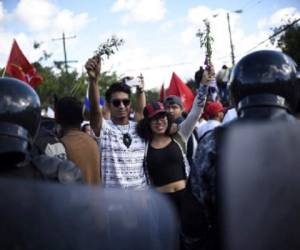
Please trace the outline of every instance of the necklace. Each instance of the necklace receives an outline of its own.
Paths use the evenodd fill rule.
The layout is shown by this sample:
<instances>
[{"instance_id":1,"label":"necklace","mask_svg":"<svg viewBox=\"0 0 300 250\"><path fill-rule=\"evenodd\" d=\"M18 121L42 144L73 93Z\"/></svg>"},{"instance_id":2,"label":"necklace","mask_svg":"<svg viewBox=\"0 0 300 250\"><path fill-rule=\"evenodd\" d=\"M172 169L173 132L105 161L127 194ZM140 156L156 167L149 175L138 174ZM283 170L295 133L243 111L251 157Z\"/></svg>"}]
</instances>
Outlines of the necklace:
<instances>
[{"instance_id":1,"label":"necklace","mask_svg":"<svg viewBox=\"0 0 300 250\"><path fill-rule=\"evenodd\" d=\"M129 133L130 129L130 122L128 125L128 129L126 133L123 133L123 131L118 127L119 126L115 124L116 128L121 132L123 136L123 144L128 148L130 147L132 140L132 139Z\"/></svg>"}]
</instances>

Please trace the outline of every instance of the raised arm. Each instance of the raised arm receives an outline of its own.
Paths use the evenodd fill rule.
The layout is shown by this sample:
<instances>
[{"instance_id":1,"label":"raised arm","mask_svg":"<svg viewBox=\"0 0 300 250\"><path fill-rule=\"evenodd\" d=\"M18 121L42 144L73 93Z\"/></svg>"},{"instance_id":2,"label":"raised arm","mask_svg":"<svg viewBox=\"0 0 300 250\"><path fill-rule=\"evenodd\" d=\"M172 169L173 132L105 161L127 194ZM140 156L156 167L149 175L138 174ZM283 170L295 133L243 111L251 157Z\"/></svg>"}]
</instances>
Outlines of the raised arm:
<instances>
[{"instance_id":1,"label":"raised arm","mask_svg":"<svg viewBox=\"0 0 300 250\"><path fill-rule=\"evenodd\" d=\"M90 123L93 130L96 136L100 136L100 132L102 127L102 122L103 118L101 110L99 106L99 100L100 98L98 82L99 81L101 65L101 61L100 57L94 57L89 59L85 65L85 67L87 71L89 79L89 93L88 93L90 104Z\"/></svg>"},{"instance_id":2,"label":"raised arm","mask_svg":"<svg viewBox=\"0 0 300 250\"><path fill-rule=\"evenodd\" d=\"M210 70L206 69L204 70L201 81L199 87L197 91L197 94L194 100L192 108L186 119L179 125L179 132L183 137L186 141L189 138L196 124L203 112L207 97L208 91L208 86L210 85L211 81L215 81L214 73L212 65Z\"/></svg>"},{"instance_id":3,"label":"raised arm","mask_svg":"<svg viewBox=\"0 0 300 250\"><path fill-rule=\"evenodd\" d=\"M146 104L146 98L144 88L144 79L141 73L139 77L140 84L141 85L137 86L136 97L136 106L135 115L135 119L137 122L141 120L143 117L143 110Z\"/></svg>"}]
</instances>

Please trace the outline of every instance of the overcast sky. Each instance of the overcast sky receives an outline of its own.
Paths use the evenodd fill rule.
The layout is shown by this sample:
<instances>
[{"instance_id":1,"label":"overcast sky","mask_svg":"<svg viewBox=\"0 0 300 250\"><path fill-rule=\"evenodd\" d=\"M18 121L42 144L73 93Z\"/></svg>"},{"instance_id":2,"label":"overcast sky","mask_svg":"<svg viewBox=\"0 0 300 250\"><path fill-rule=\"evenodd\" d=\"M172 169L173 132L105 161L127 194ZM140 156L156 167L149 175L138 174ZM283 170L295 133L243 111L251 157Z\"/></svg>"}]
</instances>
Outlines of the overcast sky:
<instances>
[{"instance_id":1,"label":"overcast sky","mask_svg":"<svg viewBox=\"0 0 300 250\"><path fill-rule=\"evenodd\" d=\"M114 34L125 39L125 45L121 47L118 53L104 62L103 70L110 71L115 71L119 74L136 76L143 72L147 89L154 88L159 89L162 83L169 84L172 72L176 72L185 81L194 77L194 73L204 61L204 50L200 48L199 40L195 35L198 29L203 29L203 19L207 18L211 22L212 35L214 39L213 50L213 61L217 70L224 64L231 65L228 25L225 14L230 13L230 21L235 55L237 60L247 53L260 42L266 39L271 33L271 27L277 26L285 22L289 17L300 18L300 0L233 0L229 1L211 0L199 1L191 0L81 0L6 0L0 2L0 66L3 67L6 63L13 39L15 38L24 53L32 63L42 55L42 49L53 54L49 62L63 60L63 50L62 41L53 41L52 39L61 37L63 31L67 36L76 36L76 38L66 40L68 60L77 60L78 63L69 64L80 72L83 70L83 66L88 57L92 56L99 44ZM271 43L265 43L255 49L273 49ZM42 43L40 50L33 50L34 40ZM233 13L240 8L243 12L241 14Z\"/></svg>"}]
</instances>

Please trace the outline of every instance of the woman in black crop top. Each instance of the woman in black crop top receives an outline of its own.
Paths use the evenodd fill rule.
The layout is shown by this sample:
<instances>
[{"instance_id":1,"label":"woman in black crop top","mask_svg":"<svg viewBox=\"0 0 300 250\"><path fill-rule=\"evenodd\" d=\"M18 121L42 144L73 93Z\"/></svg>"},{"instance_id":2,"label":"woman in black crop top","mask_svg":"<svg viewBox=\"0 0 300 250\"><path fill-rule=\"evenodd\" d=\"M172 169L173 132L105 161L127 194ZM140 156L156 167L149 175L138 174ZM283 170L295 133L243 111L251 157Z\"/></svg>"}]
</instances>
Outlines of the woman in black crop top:
<instances>
[{"instance_id":1,"label":"woman in black crop top","mask_svg":"<svg viewBox=\"0 0 300 250\"><path fill-rule=\"evenodd\" d=\"M154 186L158 187L162 187L171 183L186 179L186 175L184 170L185 168L181 150L175 141L171 140L165 147L161 148L156 148L150 144L148 147L147 157L146 158L149 176L151 176L151 180Z\"/></svg>"},{"instance_id":2,"label":"woman in black crop top","mask_svg":"<svg viewBox=\"0 0 300 250\"><path fill-rule=\"evenodd\" d=\"M162 103L154 102L146 106L144 110L144 118L138 126L138 134L147 141L146 154L145 161L149 178L153 186L155 186L158 191L165 193L174 193L185 188L187 173L185 173L185 155L178 142L170 135L170 130L172 123L171 119L165 110Z\"/></svg>"},{"instance_id":3,"label":"woman in black crop top","mask_svg":"<svg viewBox=\"0 0 300 250\"><path fill-rule=\"evenodd\" d=\"M173 194L185 189L186 185L186 180L189 173L189 165L185 155L187 141L191 134L199 118L202 114L206 99L207 91L207 85L201 84L199 88L198 93L194 100L192 109L185 120L180 124L176 133L171 134L170 132L172 124L173 124L162 103L158 102L153 102L146 105L143 112L144 118L138 123L137 130L138 133L146 142L145 164L151 184L155 186L157 190L164 193Z\"/></svg>"},{"instance_id":4,"label":"woman in black crop top","mask_svg":"<svg viewBox=\"0 0 300 250\"><path fill-rule=\"evenodd\" d=\"M152 185L156 187L157 190L167 195L177 210L180 219L181 217L181 207L185 191L187 177L189 173L189 165L185 154L187 141L191 134L199 118L202 114L204 105L206 100L207 89L207 85L202 85L194 101L193 107L185 121L180 124L176 133L171 134L170 132L172 124L173 124L162 103L158 102L154 102L147 105L144 109L144 117L139 123L137 127L137 131L140 136L146 140L145 164L147 173Z\"/></svg>"},{"instance_id":5,"label":"woman in black crop top","mask_svg":"<svg viewBox=\"0 0 300 250\"><path fill-rule=\"evenodd\" d=\"M151 183L157 190L167 195L177 211L179 219L181 219L181 211L180 210L182 197L185 191L187 175L185 172L185 165L184 154L176 141L171 136L170 131L172 122L170 117L165 110L162 103L154 102L146 106L144 110L144 118L138 125L137 130L139 135L146 140L145 164L147 173Z\"/></svg>"},{"instance_id":6,"label":"woman in black crop top","mask_svg":"<svg viewBox=\"0 0 300 250\"><path fill-rule=\"evenodd\" d=\"M154 102L147 104L143 111L144 117L138 124L137 128L137 132L141 138L146 140L145 164L149 179L152 185L160 192L164 193L170 200L176 208L181 223L185 221L185 211L183 204L186 204L186 197L190 196L186 188L186 182L189 172L189 164L186 157L186 148L187 142L197 122L202 115L205 104L208 91L208 87L211 81L207 70L205 70L202 80L200 84L193 102L193 106L185 120L178 126L175 133L171 133L173 124L162 103L158 102Z\"/></svg>"}]
</instances>

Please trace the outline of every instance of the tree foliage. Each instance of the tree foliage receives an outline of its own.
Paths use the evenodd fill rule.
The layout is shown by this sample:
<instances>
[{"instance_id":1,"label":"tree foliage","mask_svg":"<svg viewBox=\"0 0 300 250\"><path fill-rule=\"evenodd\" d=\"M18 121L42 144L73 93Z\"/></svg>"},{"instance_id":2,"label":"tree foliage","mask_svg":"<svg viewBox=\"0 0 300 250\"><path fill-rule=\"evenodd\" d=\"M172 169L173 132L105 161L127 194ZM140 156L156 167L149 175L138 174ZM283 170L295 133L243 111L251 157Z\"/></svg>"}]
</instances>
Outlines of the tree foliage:
<instances>
[{"instance_id":1,"label":"tree foliage","mask_svg":"<svg viewBox=\"0 0 300 250\"><path fill-rule=\"evenodd\" d=\"M159 92L155 89L150 89L152 90L145 91L147 103L148 102L158 101L159 99Z\"/></svg>"},{"instance_id":2,"label":"tree foliage","mask_svg":"<svg viewBox=\"0 0 300 250\"><path fill-rule=\"evenodd\" d=\"M289 55L295 60L298 65L300 65L300 25L298 24L290 25L294 22L291 20L287 20L289 21L285 24L278 27L276 27L272 29L274 33L275 34L285 29L285 31L281 33L279 33L279 36L277 36L271 39L271 42L281 49L281 50Z\"/></svg>"},{"instance_id":3,"label":"tree foliage","mask_svg":"<svg viewBox=\"0 0 300 250\"><path fill-rule=\"evenodd\" d=\"M34 63L34 66L44 79L43 83L38 86L36 90L41 100L42 108L50 107L54 107L54 97L60 98L66 96L73 96L83 101L87 91L88 83L87 85L88 78L86 73L79 74L76 70L69 72L62 67L57 62L53 62L53 66L42 66L42 63L47 61L51 58L52 54L45 51L41 51L42 55L37 62ZM114 36L110 37L112 38L106 40L106 42L100 44L95 52L95 56L99 56L101 57L106 56L108 58L115 53L124 42L125 41ZM116 73L118 72L102 72L99 82L99 87L102 97L111 84L121 79L121 76ZM159 93L153 89L146 92L147 101L158 100ZM40 49L41 43L35 42L32 46L36 49ZM133 98L133 106L135 106L135 98Z\"/></svg>"},{"instance_id":4,"label":"tree foliage","mask_svg":"<svg viewBox=\"0 0 300 250\"><path fill-rule=\"evenodd\" d=\"M65 96L72 96L76 97L80 100L84 100L86 94L87 88L87 74L83 73L79 74L75 69L71 72L66 71L62 64L65 62L60 62L54 61L52 67L43 67L42 63L47 61L51 58L52 54L47 52L43 50L41 51L42 55L34 65L39 73L42 75L44 80L42 84L37 87L36 90L40 97L43 109L44 107L53 106L54 102L54 96L58 98ZM94 55L101 56L107 56L107 58L116 52L114 51L125 42L123 39L120 39L115 36L110 37L112 38L106 40L106 42L100 44L98 48ZM116 72L108 73L110 72L103 72L100 79L99 83L101 91L104 94L108 87L109 86L118 79ZM41 42L34 42L33 46L35 50L36 49L40 49Z\"/></svg>"},{"instance_id":5,"label":"tree foliage","mask_svg":"<svg viewBox=\"0 0 300 250\"><path fill-rule=\"evenodd\" d=\"M88 78L86 73L78 74L78 71L68 72L62 71L58 73L55 73L53 67L43 67L40 63L36 62L34 65L39 73L41 74L44 80L42 84L41 84L35 89L40 97L43 109L49 106L53 108L54 102L54 96L60 98L66 96L73 96L83 101L88 87L87 80ZM120 80L122 78L115 72L102 72L99 82L99 87L101 96L103 96L111 84ZM151 90L145 91L147 102L153 101L159 99L159 92L153 89ZM132 98L133 107L135 105L135 98Z\"/></svg>"},{"instance_id":6,"label":"tree foliage","mask_svg":"<svg viewBox=\"0 0 300 250\"><path fill-rule=\"evenodd\" d=\"M40 97L42 105L42 107L53 106L54 96L60 98L66 96L73 96L83 101L86 94L87 88L87 77L86 73L79 74L77 71L67 72L63 70L58 73L55 73L52 67L43 67L40 63L36 62L34 65L39 73L43 76L44 82L35 89ZM101 94L105 92L108 87L109 86L118 79L116 72L111 73L107 72L103 72L100 79L99 84L101 90Z\"/></svg>"}]
</instances>

